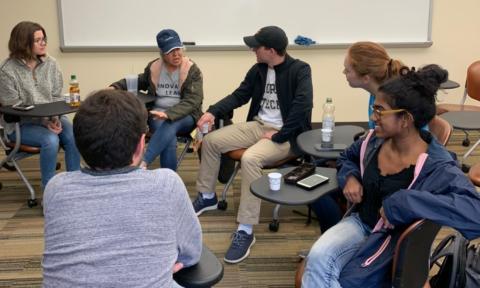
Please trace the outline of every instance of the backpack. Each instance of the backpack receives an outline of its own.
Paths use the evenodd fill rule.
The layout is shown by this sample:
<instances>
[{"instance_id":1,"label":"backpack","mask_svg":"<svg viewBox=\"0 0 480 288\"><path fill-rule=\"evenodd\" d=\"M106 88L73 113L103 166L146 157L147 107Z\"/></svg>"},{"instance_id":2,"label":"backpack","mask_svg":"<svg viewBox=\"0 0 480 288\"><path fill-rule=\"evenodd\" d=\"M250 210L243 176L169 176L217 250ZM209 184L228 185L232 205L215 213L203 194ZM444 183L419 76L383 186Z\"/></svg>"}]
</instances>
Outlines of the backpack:
<instances>
[{"instance_id":1,"label":"backpack","mask_svg":"<svg viewBox=\"0 0 480 288\"><path fill-rule=\"evenodd\" d=\"M442 240L434 250L430 259L430 265L431 269L436 266L438 270L437 274L431 277L429 285L433 288L467 288L480 287L480 244L472 244L460 234L458 232L449 235Z\"/></svg>"}]
</instances>

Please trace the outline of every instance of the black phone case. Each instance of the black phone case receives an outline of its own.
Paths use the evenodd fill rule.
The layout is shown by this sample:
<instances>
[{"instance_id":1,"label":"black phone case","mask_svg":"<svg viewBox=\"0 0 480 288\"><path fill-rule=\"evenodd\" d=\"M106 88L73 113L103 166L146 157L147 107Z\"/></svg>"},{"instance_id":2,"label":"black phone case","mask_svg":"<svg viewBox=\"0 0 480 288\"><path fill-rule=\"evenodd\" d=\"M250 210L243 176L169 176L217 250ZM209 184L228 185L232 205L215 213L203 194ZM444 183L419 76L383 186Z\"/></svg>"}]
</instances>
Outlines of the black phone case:
<instances>
[{"instance_id":1,"label":"black phone case","mask_svg":"<svg viewBox=\"0 0 480 288\"><path fill-rule=\"evenodd\" d=\"M288 184L296 184L296 182L301 180L311 175L315 172L315 165L314 165L310 163L304 163L284 175L284 182Z\"/></svg>"},{"instance_id":2,"label":"black phone case","mask_svg":"<svg viewBox=\"0 0 480 288\"><path fill-rule=\"evenodd\" d=\"M316 144L315 143L314 148L319 151L342 151L346 149L348 145L344 144L336 143L330 145Z\"/></svg>"}]
</instances>

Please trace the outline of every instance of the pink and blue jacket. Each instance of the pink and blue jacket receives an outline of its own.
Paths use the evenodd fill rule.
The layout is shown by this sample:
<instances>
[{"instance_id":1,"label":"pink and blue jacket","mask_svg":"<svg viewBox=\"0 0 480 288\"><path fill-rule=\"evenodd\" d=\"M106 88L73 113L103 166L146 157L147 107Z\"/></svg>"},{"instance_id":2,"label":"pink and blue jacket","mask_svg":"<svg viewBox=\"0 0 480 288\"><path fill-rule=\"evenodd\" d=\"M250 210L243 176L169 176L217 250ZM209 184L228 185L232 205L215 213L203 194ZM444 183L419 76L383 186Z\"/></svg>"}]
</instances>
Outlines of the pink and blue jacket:
<instances>
[{"instance_id":1,"label":"pink and blue jacket","mask_svg":"<svg viewBox=\"0 0 480 288\"><path fill-rule=\"evenodd\" d=\"M413 180L407 189L401 189L383 200L383 206L386 217L392 225L400 225L409 224L419 219L428 219L442 225L448 226L456 229L468 239L480 237L480 197L474 186L459 168L447 150L432 137L431 138L427 152L421 155L417 161ZM372 130L364 139L359 139L342 153L338 161L339 170L337 174L339 185L343 189L347 177L351 175L362 181L363 172L377 149L382 145L383 139L377 138Z\"/></svg>"},{"instance_id":2,"label":"pink and blue jacket","mask_svg":"<svg viewBox=\"0 0 480 288\"><path fill-rule=\"evenodd\" d=\"M452 227L469 239L480 237L480 197L474 186L459 168L447 150L427 131L423 131L429 143L427 153L421 154L417 160L413 179L408 188L399 190L384 199L382 203L386 217L394 227L404 227L420 219L428 219L441 225ZM382 229L383 223L381 218L372 233L347 265L343 268L339 279L342 287L391 287L390 279L391 265L395 243L403 229ZM375 153L381 146L384 140L375 136L374 130L370 130L369 134L364 138L357 141L343 152L338 160L338 171L337 175L339 186L343 189L348 176L352 175L362 182L364 170L372 159Z\"/></svg>"}]
</instances>

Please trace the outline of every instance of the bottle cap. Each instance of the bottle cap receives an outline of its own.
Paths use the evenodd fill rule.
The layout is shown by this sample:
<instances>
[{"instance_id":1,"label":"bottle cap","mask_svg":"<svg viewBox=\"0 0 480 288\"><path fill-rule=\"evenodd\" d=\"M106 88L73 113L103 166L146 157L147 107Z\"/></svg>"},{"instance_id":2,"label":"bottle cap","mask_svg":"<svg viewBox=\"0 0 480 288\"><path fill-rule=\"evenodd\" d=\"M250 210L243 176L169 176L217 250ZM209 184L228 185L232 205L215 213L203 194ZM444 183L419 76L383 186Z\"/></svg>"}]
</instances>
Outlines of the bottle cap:
<instances>
[{"instance_id":1,"label":"bottle cap","mask_svg":"<svg viewBox=\"0 0 480 288\"><path fill-rule=\"evenodd\" d=\"M326 100L327 103L332 103L332 98L328 97Z\"/></svg>"},{"instance_id":2,"label":"bottle cap","mask_svg":"<svg viewBox=\"0 0 480 288\"><path fill-rule=\"evenodd\" d=\"M71 75L71 80L76 80L76 75L74 74Z\"/></svg>"}]
</instances>

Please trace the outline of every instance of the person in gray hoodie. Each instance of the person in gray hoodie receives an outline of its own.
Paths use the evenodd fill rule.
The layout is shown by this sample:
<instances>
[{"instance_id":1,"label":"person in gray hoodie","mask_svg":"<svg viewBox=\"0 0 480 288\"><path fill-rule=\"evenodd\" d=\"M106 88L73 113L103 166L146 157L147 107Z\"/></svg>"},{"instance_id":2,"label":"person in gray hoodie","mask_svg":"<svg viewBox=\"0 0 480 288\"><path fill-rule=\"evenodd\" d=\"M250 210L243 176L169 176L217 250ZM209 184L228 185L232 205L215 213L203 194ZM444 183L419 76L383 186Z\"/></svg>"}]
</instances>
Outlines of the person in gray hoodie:
<instances>
[{"instance_id":1,"label":"person in gray hoodie","mask_svg":"<svg viewBox=\"0 0 480 288\"><path fill-rule=\"evenodd\" d=\"M144 149L147 126L147 113L145 107L133 94L118 90L101 90L88 97L82 104L73 121L74 132L79 150L88 167L78 171L57 174L47 185L44 196L45 233L45 245L43 261L43 287L178 287L172 276L174 272L182 267L191 266L199 261L202 249L202 236L200 224L195 214L183 182L177 174L169 169L146 170L138 168Z\"/></svg>"}]
</instances>

